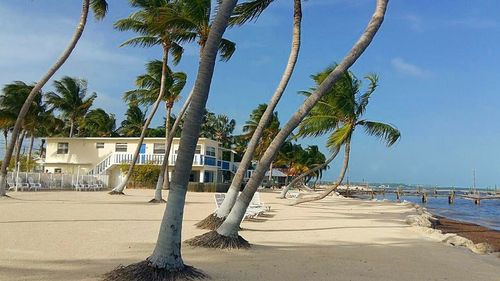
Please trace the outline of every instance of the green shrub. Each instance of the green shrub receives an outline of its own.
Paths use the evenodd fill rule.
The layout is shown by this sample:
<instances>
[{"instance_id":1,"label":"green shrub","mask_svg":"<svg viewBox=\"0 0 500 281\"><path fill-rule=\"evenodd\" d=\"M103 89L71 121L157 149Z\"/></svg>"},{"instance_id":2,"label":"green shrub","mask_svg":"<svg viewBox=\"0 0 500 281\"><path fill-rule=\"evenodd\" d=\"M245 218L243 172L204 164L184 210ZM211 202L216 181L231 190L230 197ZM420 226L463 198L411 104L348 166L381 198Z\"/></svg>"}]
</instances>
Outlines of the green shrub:
<instances>
[{"instance_id":1,"label":"green shrub","mask_svg":"<svg viewBox=\"0 0 500 281\"><path fill-rule=\"evenodd\" d=\"M156 183L160 172L161 166L149 164L143 165L135 165L134 169L130 178L131 186L135 188L155 188ZM130 166L129 164L121 164L120 167L121 172L126 174Z\"/></svg>"}]
</instances>

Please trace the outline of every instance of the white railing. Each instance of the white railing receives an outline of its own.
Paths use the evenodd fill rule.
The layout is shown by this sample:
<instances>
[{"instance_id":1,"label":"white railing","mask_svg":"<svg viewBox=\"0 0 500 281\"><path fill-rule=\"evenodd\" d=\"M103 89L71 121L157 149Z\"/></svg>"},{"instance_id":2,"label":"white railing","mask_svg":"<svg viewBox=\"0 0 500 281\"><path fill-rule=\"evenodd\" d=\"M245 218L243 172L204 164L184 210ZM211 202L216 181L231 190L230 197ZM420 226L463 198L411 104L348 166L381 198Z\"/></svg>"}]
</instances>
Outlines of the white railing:
<instances>
[{"instance_id":1,"label":"white railing","mask_svg":"<svg viewBox=\"0 0 500 281\"><path fill-rule=\"evenodd\" d=\"M114 165L125 164L130 164L133 159L133 154L129 153L119 153L115 152L110 154L95 166L92 170L87 173L90 175L96 175L105 173L106 171ZM219 160L212 156L208 156L199 154L195 154L193 158L193 166L216 166L220 169L229 171L236 172L238 166L235 163L227 161ZM163 163L164 155L162 154L140 154L136 162L137 165L151 164L154 165L160 165ZM174 154L169 157L169 166L175 165L177 157L178 156Z\"/></svg>"}]
</instances>

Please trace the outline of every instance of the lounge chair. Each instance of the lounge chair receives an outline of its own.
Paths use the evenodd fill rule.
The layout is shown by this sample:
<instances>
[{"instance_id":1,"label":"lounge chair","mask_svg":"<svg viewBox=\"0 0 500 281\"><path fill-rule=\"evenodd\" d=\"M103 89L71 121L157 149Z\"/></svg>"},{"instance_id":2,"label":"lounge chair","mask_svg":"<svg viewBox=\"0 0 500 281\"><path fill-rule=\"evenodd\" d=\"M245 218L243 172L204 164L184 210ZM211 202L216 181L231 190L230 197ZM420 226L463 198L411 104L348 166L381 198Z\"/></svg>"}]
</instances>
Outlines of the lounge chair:
<instances>
[{"instance_id":1,"label":"lounge chair","mask_svg":"<svg viewBox=\"0 0 500 281\"><path fill-rule=\"evenodd\" d=\"M41 184L37 182L36 184L30 176L28 179L28 181L29 189L31 190L32 189L36 191L41 188L42 188L42 185Z\"/></svg>"},{"instance_id":2,"label":"lounge chair","mask_svg":"<svg viewBox=\"0 0 500 281\"><path fill-rule=\"evenodd\" d=\"M225 198L226 193L215 193L214 196L216 208L215 211L217 211L221 206ZM244 217L244 219L253 218L257 217L259 213L254 208L250 208L250 206L249 206L246 211Z\"/></svg>"},{"instance_id":3,"label":"lounge chair","mask_svg":"<svg viewBox=\"0 0 500 281\"><path fill-rule=\"evenodd\" d=\"M15 190L16 185L12 179L8 178L7 181L7 185L8 183L9 189L7 190L12 191L10 190Z\"/></svg>"},{"instance_id":4,"label":"lounge chair","mask_svg":"<svg viewBox=\"0 0 500 281\"><path fill-rule=\"evenodd\" d=\"M25 182L17 181L16 182L15 186L19 189L20 187L21 191L24 191L24 188L29 188L29 184Z\"/></svg>"}]
</instances>

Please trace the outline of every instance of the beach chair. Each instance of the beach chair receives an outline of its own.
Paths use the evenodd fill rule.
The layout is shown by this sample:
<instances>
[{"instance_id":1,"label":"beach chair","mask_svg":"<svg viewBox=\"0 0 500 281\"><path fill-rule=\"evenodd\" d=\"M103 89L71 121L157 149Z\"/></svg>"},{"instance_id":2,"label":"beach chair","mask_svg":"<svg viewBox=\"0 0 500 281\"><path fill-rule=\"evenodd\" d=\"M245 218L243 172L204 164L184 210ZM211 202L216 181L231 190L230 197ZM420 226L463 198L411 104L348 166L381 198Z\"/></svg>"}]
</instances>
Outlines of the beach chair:
<instances>
[{"instance_id":1,"label":"beach chair","mask_svg":"<svg viewBox=\"0 0 500 281\"><path fill-rule=\"evenodd\" d=\"M24 188L29 188L29 184L25 182L17 181L15 184L15 188L16 186L19 190L20 187L21 191L24 191Z\"/></svg>"},{"instance_id":2,"label":"beach chair","mask_svg":"<svg viewBox=\"0 0 500 281\"><path fill-rule=\"evenodd\" d=\"M104 188L104 187L103 183L99 180L94 183L89 186L94 189L94 191L100 190Z\"/></svg>"},{"instance_id":3,"label":"beach chair","mask_svg":"<svg viewBox=\"0 0 500 281\"><path fill-rule=\"evenodd\" d=\"M225 193L215 193L214 196L216 207L215 211L217 211L220 207L225 198Z\"/></svg>"},{"instance_id":4,"label":"beach chair","mask_svg":"<svg viewBox=\"0 0 500 281\"><path fill-rule=\"evenodd\" d=\"M32 189L36 191L42 187L42 185L40 183L36 182L34 182L33 178L29 177L28 178L28 183L30 191Z\"/></svg>"},{"instance_id":5,"label":"beach chair","mask_svg":"<svg viewBox=\"0 0 500 281\"><path fill-rule=\"evenodd\" d=\"M7 181L7 184L9 188L7 189L10 191L15 190L16 185L15 185L14 181L10 178L9 178L5 181Z\"/></svg>"},{"instance_id":6,"label":"beach chair","mask_svg":"<svg viewBox=\"0 0 500 281\"><path fill-rule=\"evenodd\" d=\"M288 192L286 196L288 198L293 199L297 199L299 197L300 193L297 191L293 192Z\"/></svg>"}]
</instances>

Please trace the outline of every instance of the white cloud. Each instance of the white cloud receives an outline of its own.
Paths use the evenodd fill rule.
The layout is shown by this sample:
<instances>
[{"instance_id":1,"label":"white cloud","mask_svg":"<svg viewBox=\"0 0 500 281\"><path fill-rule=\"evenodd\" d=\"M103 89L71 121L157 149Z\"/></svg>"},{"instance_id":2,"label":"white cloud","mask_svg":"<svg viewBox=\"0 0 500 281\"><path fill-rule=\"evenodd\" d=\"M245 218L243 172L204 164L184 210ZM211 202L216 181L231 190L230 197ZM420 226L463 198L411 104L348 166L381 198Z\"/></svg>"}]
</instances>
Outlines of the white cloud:
<instances>
[{"instance_id":1,"label":"white cloud","mask_svg":"<svg viewBox=\"0 0 500 281\"><path fill-rule=\"evenodd\" d=\"M430 72L421 68L416 65L407 62L401 58L393 58L391 61L391 65L400 73L412 76L414 77L423 78L429 77L431 74Z\"/></svg>"},{"instance_id":2,"label":"white cloud","mask_svg":"<svg viewBox=\"0 0 500 281\"><path fill-rule=\"evenodd\" d=\"M411 15L406 15L402 17L402 20L406 21L408 24L411 30L420 32L424 31L424 27L422 19L418 16L410 14Z\"/></svg>"}]
</instances>

